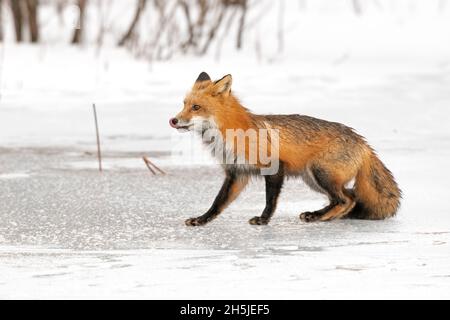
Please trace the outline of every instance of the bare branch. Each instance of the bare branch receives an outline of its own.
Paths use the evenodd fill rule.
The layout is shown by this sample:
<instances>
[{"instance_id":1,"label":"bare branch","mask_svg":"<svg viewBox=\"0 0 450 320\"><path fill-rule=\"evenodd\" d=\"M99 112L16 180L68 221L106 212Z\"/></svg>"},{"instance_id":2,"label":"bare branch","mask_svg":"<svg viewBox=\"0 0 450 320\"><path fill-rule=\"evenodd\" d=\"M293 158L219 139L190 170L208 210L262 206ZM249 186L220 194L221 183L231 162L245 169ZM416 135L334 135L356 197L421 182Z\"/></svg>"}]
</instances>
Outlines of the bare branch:
<instances>
[{"instance_id":1,"label":"bare branch","mask_svg":"<svg viewBox=\"0 0 450 320\"><path fill-rule=\"evenodd\" d=\"M72 44L80 44L82 40L83 33L85 21L85 12L87 1L88 0L78 0L79 14L79 19L78 28L75 29L72 39Z\"/></svg>"},{"instance_id":2,"label":"bare branch","mask_svg":"<svg viewBox=\"0 0 450 320\"><path fill-rule=\"evenodd\" d=\"M137 8L136 9L135 14L128 29L122 37L118 43L118 46L124 46L130 39L133 35L135 31L136 26L140 19L141 15L145 8L147 0L138 0Z\"/></svg>"}]
</instances>

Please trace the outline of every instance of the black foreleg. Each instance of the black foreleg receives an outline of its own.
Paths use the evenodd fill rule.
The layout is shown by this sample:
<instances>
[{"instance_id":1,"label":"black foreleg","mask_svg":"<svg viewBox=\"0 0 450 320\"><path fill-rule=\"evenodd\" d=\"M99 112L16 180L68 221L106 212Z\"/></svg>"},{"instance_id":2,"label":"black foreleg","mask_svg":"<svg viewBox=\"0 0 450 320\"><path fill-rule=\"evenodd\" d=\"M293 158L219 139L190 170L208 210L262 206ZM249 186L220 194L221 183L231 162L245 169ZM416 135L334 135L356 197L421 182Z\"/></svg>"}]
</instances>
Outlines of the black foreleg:
<instances>
[{"instance_id":1,"label":"black foreleg","mask_svg":"<svg viewBox=\"0 0 450 320\"><path fill-rule=\"evenodd\" d=\"M227 172L226 177L221 189L215 199L210 209L204 214L196 218L191 218L185 221L185 224L189 226L198 226L203 225L207 223L215 218L233 201L237 198L248 182L248 177L243 176L239 176L234 172Z\"/></svg>"},{"instance_id":2,"label":"black foreleg","mask_svg":"<svg viewBox=\"0 0 450 320\"><path fill-rule=\"evenodd\" d=\"M259 217L257 216L251 219L250 219L249 223L253 225L267 225L276 209L278 198L281 192L282 187L284 182L284 173L283 166L280 164L279 170L277 174L268 176L265 176L266 188L266 206L261 216Z\"/></svg>"}]
</instances>

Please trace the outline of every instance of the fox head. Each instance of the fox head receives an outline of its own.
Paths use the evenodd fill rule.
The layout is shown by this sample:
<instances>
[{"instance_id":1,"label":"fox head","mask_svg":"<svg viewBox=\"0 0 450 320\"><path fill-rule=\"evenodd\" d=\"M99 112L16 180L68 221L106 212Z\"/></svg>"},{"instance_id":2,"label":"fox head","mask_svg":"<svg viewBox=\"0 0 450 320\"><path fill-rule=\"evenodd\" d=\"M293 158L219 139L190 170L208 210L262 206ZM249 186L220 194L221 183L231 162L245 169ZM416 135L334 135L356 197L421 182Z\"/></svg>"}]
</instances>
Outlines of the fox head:
<instances>
[{"instance_id":1,"label":"fox head","mask_svg":"<svg viewBox=\"0 0 450 320\"><path fill-rule=\"evenodd\" d=\"M227 75L216 81L212 81L208 73L202 72L198 77L189 93L185 96L183 109L173 118L169 122L172 127L182 132L186 131L210 129L217 126L217 118L219 114L227 114L222 110L228 107L234 100L231 94L232 75Z\"/></svg>"}]
</instances>

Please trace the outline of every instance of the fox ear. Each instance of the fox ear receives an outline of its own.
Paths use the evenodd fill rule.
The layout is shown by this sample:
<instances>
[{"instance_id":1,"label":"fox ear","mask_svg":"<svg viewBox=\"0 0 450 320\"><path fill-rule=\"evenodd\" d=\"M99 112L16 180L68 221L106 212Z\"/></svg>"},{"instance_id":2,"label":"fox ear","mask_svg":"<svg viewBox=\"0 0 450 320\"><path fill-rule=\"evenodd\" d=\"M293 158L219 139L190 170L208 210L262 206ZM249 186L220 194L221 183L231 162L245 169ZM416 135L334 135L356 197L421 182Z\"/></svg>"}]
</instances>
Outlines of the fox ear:
<instances>
[{"instance_id":1,"label":"fox ear","mask_svg":"<svg viewBox=\"0 0 450 320\"><path fill-rule=\"evenodd\" d=\"M213 95L218 95L222 94L227 95L231 92L232 78L233 77L229 74L228 74L221 79L214 82L213 93Z\"/></svg>"},{"instance_id":2,"label":"fox ear","mask_svg":"<svg viewBox=\"0 0 450 320\"><path fill-rule=\"evenodd\" d=\"M211 79L209 75L205 72L201 72L196 81L196 83L206 81L211 81Z\"/></svg>"}]
</instances>

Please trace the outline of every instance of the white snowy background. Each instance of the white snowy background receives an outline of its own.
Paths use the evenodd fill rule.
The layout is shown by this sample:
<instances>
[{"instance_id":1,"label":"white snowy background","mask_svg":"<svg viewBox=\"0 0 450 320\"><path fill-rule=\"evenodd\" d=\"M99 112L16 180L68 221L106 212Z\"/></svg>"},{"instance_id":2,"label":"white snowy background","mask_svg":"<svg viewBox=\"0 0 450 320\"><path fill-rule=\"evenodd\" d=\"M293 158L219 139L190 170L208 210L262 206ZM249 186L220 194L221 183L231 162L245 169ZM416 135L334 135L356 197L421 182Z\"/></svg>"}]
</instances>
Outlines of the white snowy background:
<instances>
[{"instance_id":1,"label":"white snowy background","mask_svg":"<svg viewBox=\"0 0 450 320\"><path fill-rule=\"evenodd\" d=\"M5 11L5 40L0 45L0 298L148 298L223 299L372 298L450 298L450 204L449 199L450 117L450 4L445 1L363 1L363 12L356 15L350 1L277 1L260 1L253 12L256 22L244 34L244 48L237 52L233 47L235 30L221 29L223 44L214 43L206 56L178 53L166 60L144 57L124 48L116 48L111 30L101 47L89 36L81 47L66 44L71 32L69 11L62 27L50 8L44 7L39 17L44 23L40 44L15 44L9 15ZM321 208L327 200L307 188L301 181L290 180L284 189L277 212L269 226L251 226L246 221L262 211L264 204L263 182L256 181L216 220L202 228L186 228L184 220L204 213L220 188L223 173L213 161L202 162L183 155L192 140L189 134L181 136L170 128L167 121L181 109L183 98L201 70L216 78L232 73L234 90L245 106L258 113L299 113L345 123L364 135L396 177L404 195L401 209L395 218L384 221L347 220L308 224L297 219L300 212ZM127 0L107 2L107 21L129 21L134 9ZM98 173L92 107L95 101L98 110L105 171ZM169 174L152 176L140 157L147 155ZM97 10L88 9L89 26L96 26ZM280 45L280 29L284 38ZM145 31L145 19L140 26Z\"/></svg>"}]
</instances>

